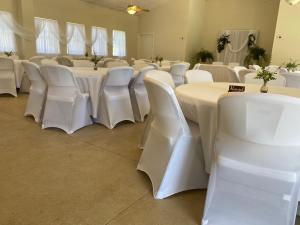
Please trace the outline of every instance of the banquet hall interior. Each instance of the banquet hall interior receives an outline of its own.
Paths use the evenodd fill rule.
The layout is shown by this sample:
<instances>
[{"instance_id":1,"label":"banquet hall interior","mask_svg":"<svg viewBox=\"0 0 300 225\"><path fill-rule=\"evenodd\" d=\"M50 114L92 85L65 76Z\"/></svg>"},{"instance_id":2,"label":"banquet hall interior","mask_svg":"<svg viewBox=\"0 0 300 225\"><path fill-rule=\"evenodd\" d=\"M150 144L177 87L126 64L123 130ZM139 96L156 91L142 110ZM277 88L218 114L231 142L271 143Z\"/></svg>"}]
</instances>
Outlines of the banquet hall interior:
<instances>
[{"instance_id":1,"label":"banquet hall interior","mask_svg":"<svg viewBox=\"0 0 300 225\"><path fill-rule=\"evenodd\" d=\"M0 225L287 225L300 224L299 190L300 186L300 0L0 0Z\"/></svg>"}]
</instances>

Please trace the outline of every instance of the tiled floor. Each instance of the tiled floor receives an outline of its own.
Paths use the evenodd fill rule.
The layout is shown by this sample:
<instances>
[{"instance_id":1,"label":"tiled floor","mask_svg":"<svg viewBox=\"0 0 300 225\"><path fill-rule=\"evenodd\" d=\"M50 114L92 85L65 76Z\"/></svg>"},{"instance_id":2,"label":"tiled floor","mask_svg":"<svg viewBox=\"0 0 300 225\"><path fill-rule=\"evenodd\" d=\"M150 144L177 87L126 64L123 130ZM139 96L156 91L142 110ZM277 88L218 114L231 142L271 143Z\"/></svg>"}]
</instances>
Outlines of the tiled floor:
<instances>
[{"instance_id":1,"label":"tiled floor","mask_svg":"<svg viewBox=\"0 0 300 225\"><path fill-rule=\"evenodd\" d=\"M113 130L109 130L99 125L90 126L80 130L70 136L57 129L51 129L41 130L40 125L35 123L32 119L23 116L27 95L21 95L17 98L6 96L0 96L0 225L195 225L199 225L203 209L205 197L205 191L192 191L176 195L165 200L158 201L153 199L151 189L151 184L147 176L135 169L141 152L137 147L143 128L143 124L135 124L125 123Z\"/></svg>"}]
</instances>

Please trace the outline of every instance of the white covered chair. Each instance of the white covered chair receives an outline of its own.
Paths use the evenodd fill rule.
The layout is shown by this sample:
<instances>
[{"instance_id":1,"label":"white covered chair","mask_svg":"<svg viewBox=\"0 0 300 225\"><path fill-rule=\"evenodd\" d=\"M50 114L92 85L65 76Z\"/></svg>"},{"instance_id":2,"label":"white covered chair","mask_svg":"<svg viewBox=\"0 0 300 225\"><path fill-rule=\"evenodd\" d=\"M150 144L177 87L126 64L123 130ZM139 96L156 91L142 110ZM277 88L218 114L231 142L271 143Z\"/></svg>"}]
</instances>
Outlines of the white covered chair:
<instances>
[{"instance_id":1,"label":"white covered chair","mask_svg":"<svg viewBox=\"0 0 300 225\"><path fill-rule=\"evenodd\" d=\"M274 65L270 65L266 67L266 70L272 72L273 73L277 73L280 68L278 67L280 66Z\"/></svg>"},{"instance_id":2,"label":"white covered chair","mask_svg":"<svg viewBox=\"0 0 300 225\"><path fill-rule=\"evenodd\" d=\"M47 91L47 85L42 76L40 72L39 66L34 63L28 62L23 62L24 69L30 82L30 84L29 95L25 112L24 116L29 116L29 115L33 116L36 122L41 122L43 114Z\"/></svg>"},{"instance_id":3,"label":"white covered chair","mask_svg":"<svg viewBox=\"0 0 300 225\"><path fill-rule=\"evenodd\" d=\"M241 83L245 83L245 76L250 73L255 73L255 70L251 69L241 69L243 70L239 70L238 73L238 78Z\"/></svg>"},{"instance_id":4,"label":"white covered chair","mask_svg":"<svg viewBox=\"0 0 300 225\"><path fill-rule=\"evenodd\" d=\"M175 85L178 86L184 84L184 77L187 70L189 69L190 65L189 63L179 63L171 66L170 72L174 81Z\"/></svg>"},{"instance_id":5,"label":"white covered chair","mask_svg":"<svg viewBox=\"0 0 300 225\"><path fill-rule=\"evenodd\" d=\"M227 65L231 68L234 68L240 66L240 63L236 62L232 62Z\"/></svg>"},{"instance_id":6,"label":"white covered chair","mask_svg":"<svg viewBox=\"0 0 300 225\"><path fill-rule=\"evenodd\" d=\"M154 78L150 74L145 76L145 84L148 92L153 118L146 144L137 167L137 169L145 172L149 177L152 182L154 199L163 199L180 192L195 189L202 189L207 187L207 175L204 168L204 162L198 126L192 123L189 125L185 119L178 102L173 89L169 85Z\"/></svg>"},{"instance_id":7,"label":"white covered chair","mask_svg":"<svg viewBox=\"0 0 300 225\"><path fill-rule=\"evenodd\" d=\"M251 69L257 71L261 70L262 68L258 65L249 65L249 69Z\"/></svg>"},{"instance_id":8,"label":"white covered chair","mask_svg":"<svg viewBox=\"0 0 300 225\"><path fill-rule=\"evenodd\" d=\"M134 70L130 67L118 67L109 69L107 74L102 83L102 86L100 91L98 117L99 119L96 121L106 126L107 128L112 129L120 122L126 120L134 122L133 112L130 97L128 86L130 81L133 77Z\"/></svg>"},{"instance_id":9,"label":"white covered chair","mask_svg":"<svg viewBox=\"0 0 300 225\"><path fill-rule=\"evenodd\" d=\"M74 65L71 59L67 57L63 56L59 57L56 58L56 59L59 65L67 66L70 67L74 67Z\"/></svg>"},{"instance_id":10,"label":"white covered chair","mask_svg":"<svg viewBox=\"0 0 300 225\"><path fill-rule=\"evenodd\" d=\"M193 70L199 70L201 65L202 64L198 63L194 65Z\"/></svg>"},{"instance_id":11,"label":"white covered chair","mask_svg":"<svg viewBox=\"0 0 300 225\"><path fill-rule=\"evenodd\" d=\"M280 95L248 94L236 94L223 97L219 100L219 117L215 148L215 155L210 177L209 186L206 199L204 215L202 221L202 225L294 225L295 221L299 193L300 149L300 135L299 131L300 123L299 115L300 109L300 99Z\"/></svg>"},{"instance_id":12,"label":"white covered chair","mask_svg":"<svg viewBox=\"0 0 300 225\"><path fill-rule=\"evenodd\" d=\"M175 85L172 77L168 72L156 70L152 70L147 73L147 76L157 80L169 86L173 89L175 89ZM139 148L142 149L144 149L146 141L148 137L152 122L154 117L150 110L149 116L148 116L141 140L139 144ZM150 107L151 109L151 106Z\"/></svg>"},{"instance_id":13,"label":"white covered chair","mask_svg":"<svg viewBox=\"0 0 300 225\"><path fill-rule=\"evenodd\" d=\"M212 74L210 72L202 70L188 70L185 76L187 84L188 83L194 83L209 82L213 82Z\"/></svg>"},{"instance_id":14,"label":"white covered chair","mask_svg":"<svg viewBox=\"0 0 300 225\"><path fill-rule=\"evenodd\" d=\"M42 65L42 62L41 61L47 58L43 56L35 56L33 57L32 57L28 60L31 62L36 64L40 66Z\"/></svg>"},{"instance_id":15,"label":"white covered chair","mask_svg":"<svg viewBox=\"0 0 300 225\"><path fill-rule=\"evenodd\" d=\"M128 62L124 60L112 60L114 61L110 61L106 62L105 67L109 68L120 67L124 67L129 66Z\"/></svg>"},{"instance_id":16,"label":"white covered chair","mask_svg":"<svg viewBox=\"0 0 300 225\"><path fill-rule=\"evenodd\" d=\"M0 94L10 94L16 97L17 97L16 85L14 69L14 63L12 59L5 57L0 57Z\"/></svg>"},{"instance_id":17,"label":"white covered chair","mask_svg":"<svg viewBox=\"0 0 300 225\"><path fill-rule=\"evenodd\" d=\"M296 88L300 89L300 73L298 72L299 73L294 73L280 74L286 78L286 87Z\"/></svg>"},{"instance_id":18,"label":"white covered chair","mask_svg":"<svg viewBox=\"0 0 300 225\"><path fill-rule=\"evenodd\" d=\"M134 117L136 121L142 122L144 121L144 117L149 114L150 110L150 105L148 97L147 91L144 84L144 78L147 73L152 70L153 70L153 67L149 66L144 68L139 72L139 73L137 77L132 81L129 87L130 94L133 111Z\"/></svg>"},{"instance_id":19,"label":"white covered chair","mask_svg":"<svg viewBox=\"0 0 300 225\"><path fill-rule=\"evenodd\" d=\"M286 83L286 78L281 75L275 75L276 79L277 80L272 80L268 82L268 85L271 86L278 86L285 87ZM258 75L255 73L250 73L245 75L245 83L256 84L263 84L263 80L259 79L256 79L254 78Z\"/></svg>"},{"instance_id":20,"label":"white covered chair","mask_svg":"<svg viewBox=\"0 0 300 225\"><path fill-rule=\"evenodd\" d=\"M61 129L70 134L74 133L77 130L85 126L92 124L91 116L91 110L90 99L89 94L85 93L81 93L76 81L71 70L67 67L63 66L48 65L44 65L40 68L43 78L46 80L48 87L47 97L43 119L42 126L43 129L50 127L56 127Z\"/></svg>"}]
</instances>

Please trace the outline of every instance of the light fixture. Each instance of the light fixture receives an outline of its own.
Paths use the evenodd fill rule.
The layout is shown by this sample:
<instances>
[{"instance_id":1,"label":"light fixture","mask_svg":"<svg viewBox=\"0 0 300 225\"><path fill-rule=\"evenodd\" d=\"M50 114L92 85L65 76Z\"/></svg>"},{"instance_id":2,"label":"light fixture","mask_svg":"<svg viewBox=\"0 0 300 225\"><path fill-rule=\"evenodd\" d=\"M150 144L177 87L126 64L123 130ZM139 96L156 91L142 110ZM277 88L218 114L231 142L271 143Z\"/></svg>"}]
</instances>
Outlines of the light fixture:
<instances>
[{"instance_id":1,"label":"light fixture","mask_svg":"<svg viewBox=\"0 0 300 225\"><path fill-rule=\"evenodd\" d=\"M137 13L137 7L134 5L129 5L127 8L127 10L128 14L133 15Z\"/></svg>"},{"instance_id":2,"label":"light fixture","mask_svg":"<svg viewBox=\"0 0 300 225\"><path fill-rule=\"evenodd\" d=\"M300 2L300 0L286 0L287 3L291 5L294 5Z\"/></svg>"}]
</instances>

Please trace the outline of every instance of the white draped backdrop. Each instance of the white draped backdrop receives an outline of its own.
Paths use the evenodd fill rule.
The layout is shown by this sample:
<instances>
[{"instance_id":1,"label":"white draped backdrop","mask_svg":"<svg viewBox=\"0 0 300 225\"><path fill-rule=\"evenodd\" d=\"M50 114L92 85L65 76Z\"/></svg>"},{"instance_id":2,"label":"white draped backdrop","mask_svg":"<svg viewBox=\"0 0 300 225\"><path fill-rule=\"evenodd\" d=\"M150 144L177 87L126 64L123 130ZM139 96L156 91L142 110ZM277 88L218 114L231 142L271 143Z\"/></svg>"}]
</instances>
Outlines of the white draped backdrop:
<instances>
[{"instance_id":1,"label":"white draped backdrop","mask_svg":"<svg viewBox=\"0 0 300 225\"><path fill-rule=\"evenodd\" d=\"M229 35L230 35L229 39L231 43L227 45L225 49L219 54L218 55L218 61L222 61L226 64L233 62L237 62L243 65L248 52L248 38L250 34L253 34L256 38L256 42L258 38L258 31L256 30L224 30L220 35L224 34Z\"/></svg>"}]
</instances>

